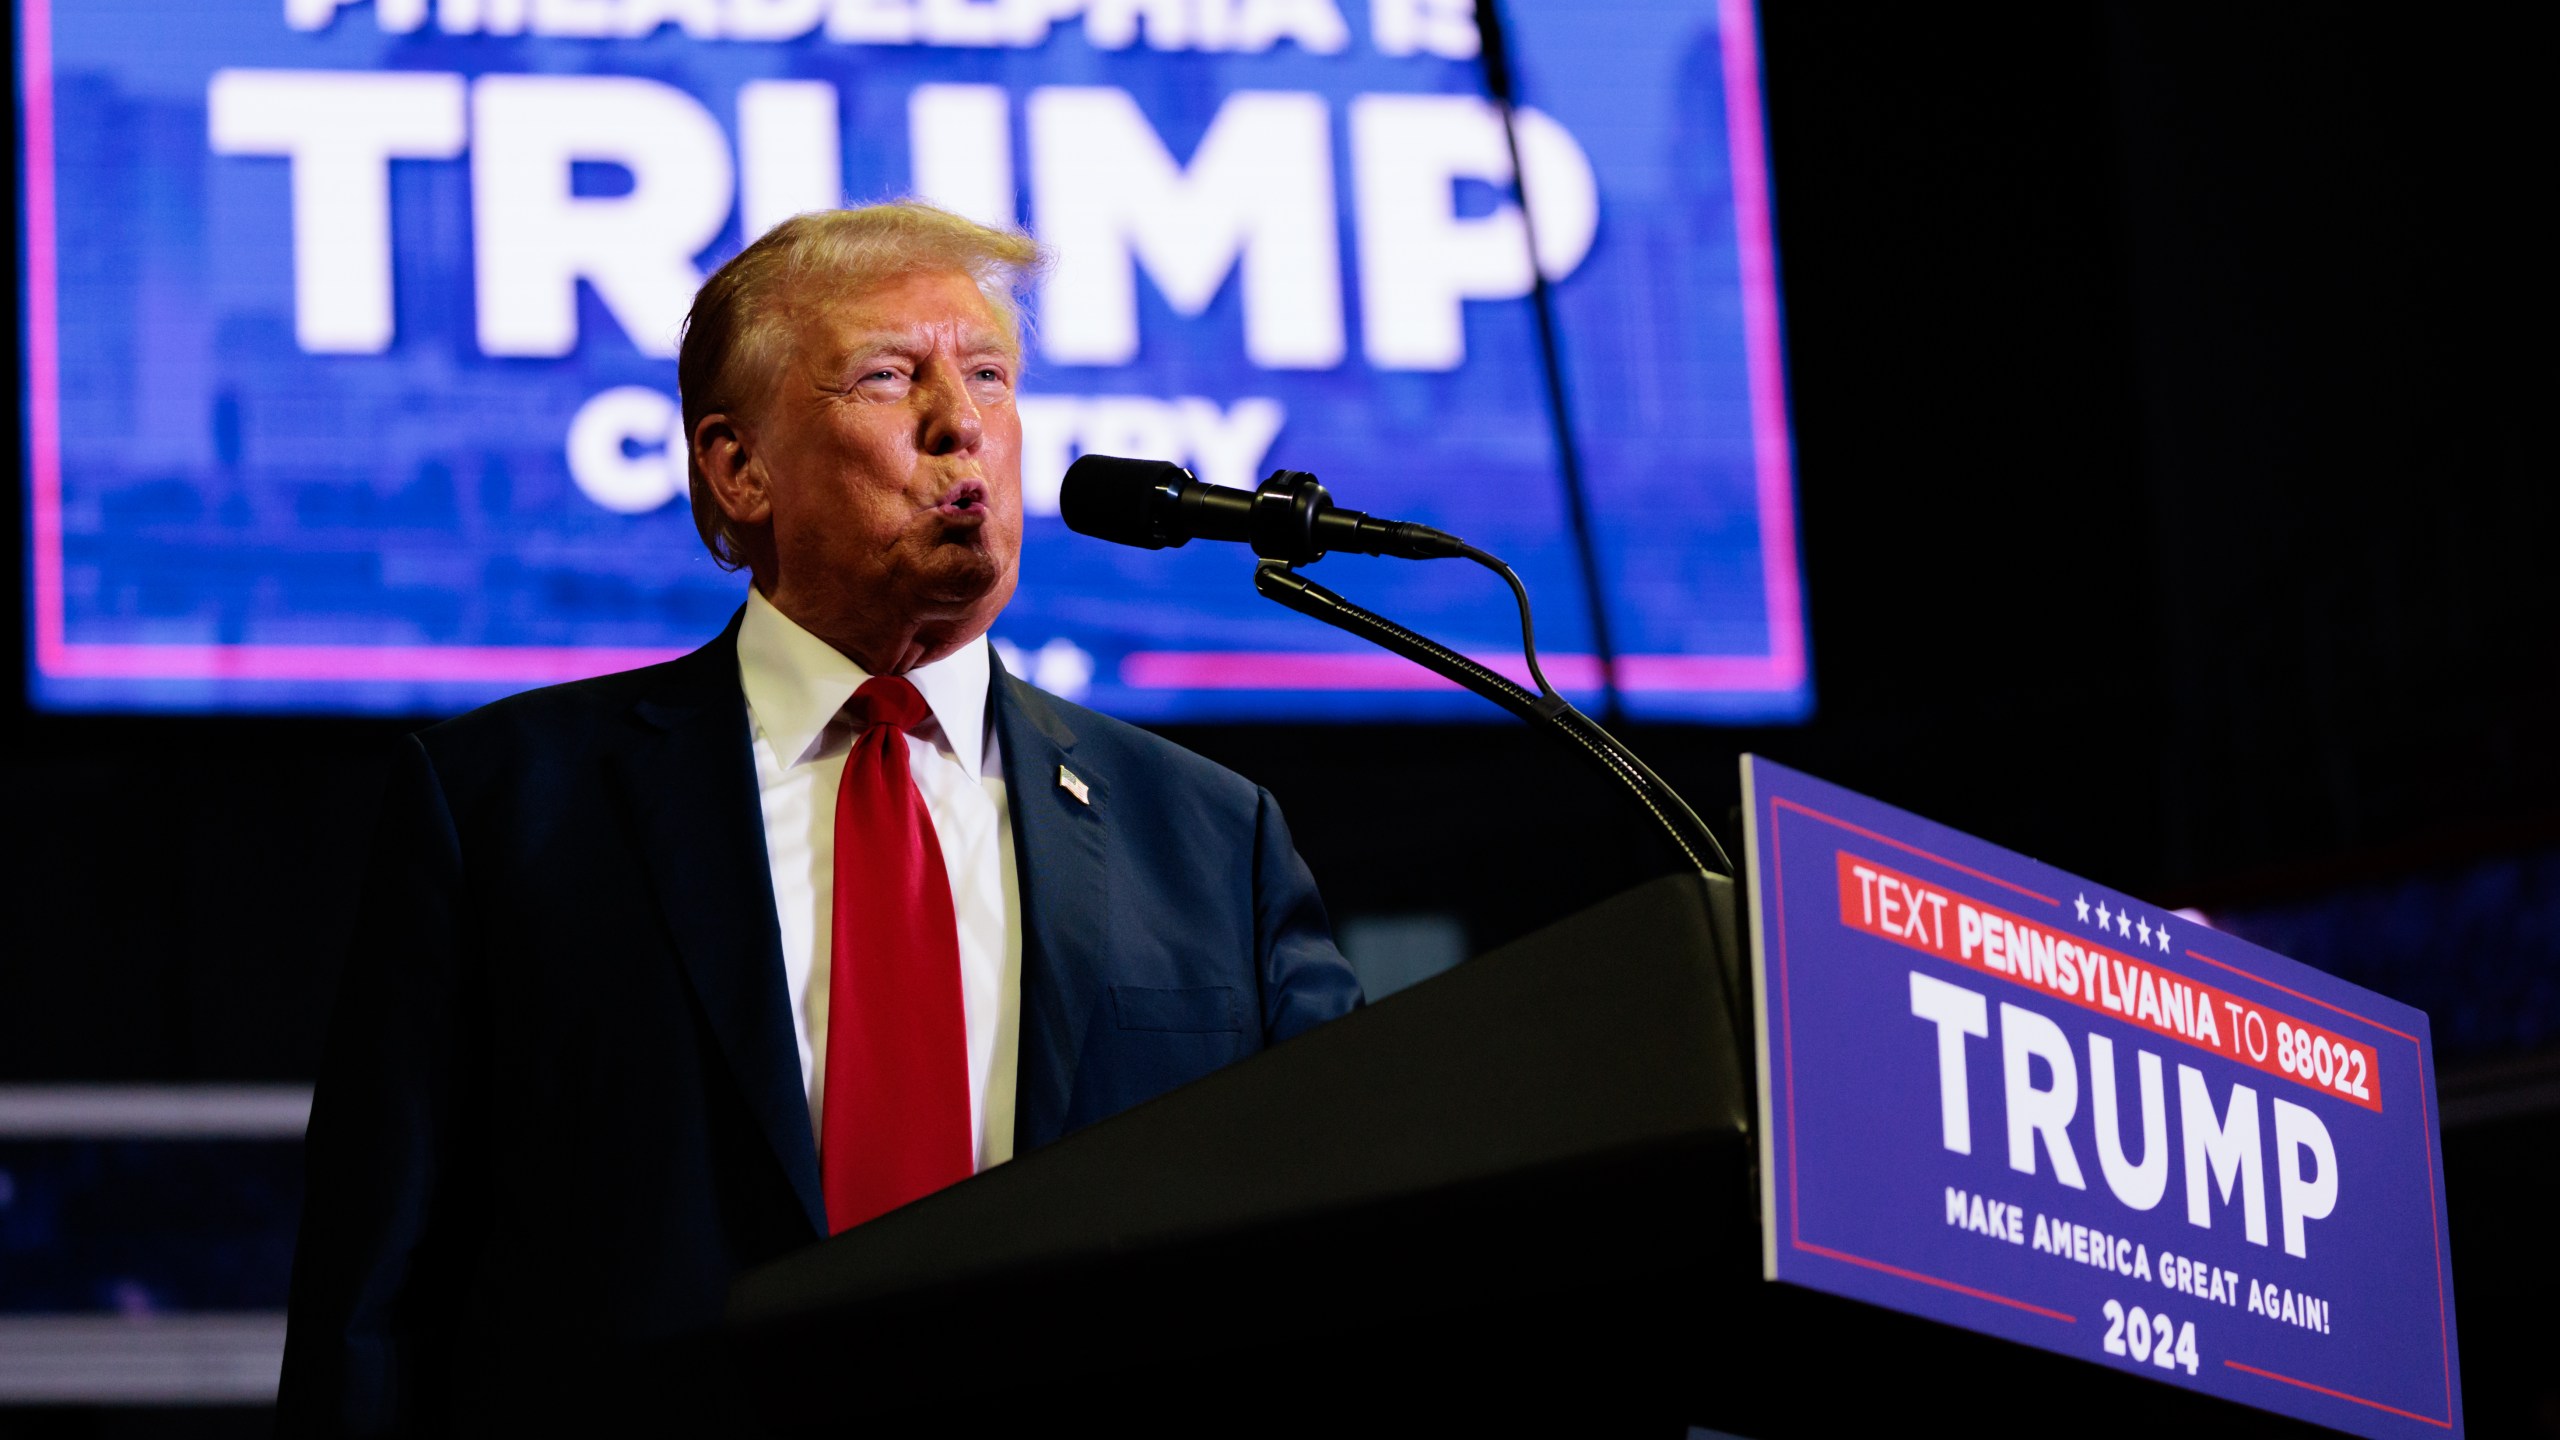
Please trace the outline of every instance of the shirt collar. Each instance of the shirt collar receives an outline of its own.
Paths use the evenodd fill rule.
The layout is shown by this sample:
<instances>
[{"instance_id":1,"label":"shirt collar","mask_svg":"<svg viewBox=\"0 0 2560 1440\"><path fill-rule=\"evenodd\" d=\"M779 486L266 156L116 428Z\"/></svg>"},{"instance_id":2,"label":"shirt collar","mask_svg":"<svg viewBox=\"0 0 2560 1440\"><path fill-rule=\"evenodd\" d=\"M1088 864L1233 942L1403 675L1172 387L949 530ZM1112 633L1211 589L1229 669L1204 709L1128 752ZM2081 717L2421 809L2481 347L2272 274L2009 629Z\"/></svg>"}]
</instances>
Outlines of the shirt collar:
<instances>
[{"instance_id":1,"label":"shirt collar","mask_svg":"<svg viewBox=\"0 0 2560 1440\"><path fill-rule=\"evenodd\" d=\"M787 769L842 745L827 745L829 725L871 673L788 618L751 586L738 639L741 679L749 709L776 757ZM934 723L921 732L951 754L969 775L980 774L984 755L986 708L992 676L988 641L982 635L950 655L905 673L933 712Z\"/></svg>"}]
</instances>

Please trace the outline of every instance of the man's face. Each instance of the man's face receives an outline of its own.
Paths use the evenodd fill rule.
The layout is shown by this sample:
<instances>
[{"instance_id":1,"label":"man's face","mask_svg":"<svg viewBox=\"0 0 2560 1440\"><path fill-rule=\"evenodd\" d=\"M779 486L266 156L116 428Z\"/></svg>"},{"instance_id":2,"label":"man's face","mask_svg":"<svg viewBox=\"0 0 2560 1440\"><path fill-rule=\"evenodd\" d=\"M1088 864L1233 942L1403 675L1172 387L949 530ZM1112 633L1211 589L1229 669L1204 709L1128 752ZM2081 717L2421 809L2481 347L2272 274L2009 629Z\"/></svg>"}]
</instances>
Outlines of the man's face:
<instances>
[{"instance_id":1,"label":"man's face","mask_svg":"<svg viewBox=\"0 0 2560 1440\"><path fill-rule=\"evenodd\" d=\"M751 425L771 507L774 571L768 599L817 633L859 630L900 616L953 632L955 644L983 631L1014 593L1021 544L1020 423L1014 400L1020 353L994 306L963 271L935 271L902 277L830 300L801 315L773 390Z\"/></svg>"}]
</instances>

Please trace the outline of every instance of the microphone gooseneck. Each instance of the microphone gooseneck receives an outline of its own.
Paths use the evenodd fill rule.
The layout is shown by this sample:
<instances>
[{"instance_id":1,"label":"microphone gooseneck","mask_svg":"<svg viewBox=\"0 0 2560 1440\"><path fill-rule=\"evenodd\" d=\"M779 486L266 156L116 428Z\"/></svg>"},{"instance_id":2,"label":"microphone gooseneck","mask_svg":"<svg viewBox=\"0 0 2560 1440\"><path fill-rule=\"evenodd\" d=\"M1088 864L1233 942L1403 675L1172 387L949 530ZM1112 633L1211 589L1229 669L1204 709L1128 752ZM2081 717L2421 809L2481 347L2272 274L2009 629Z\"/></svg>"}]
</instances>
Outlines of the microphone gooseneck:
<instances>
[{"instance_id":1,"label":"microphone gooseneck","mask_svg":"<svg viewBox=\"0 0 2560 1440\"><path fill-rule=\"evenodd\" d=\"M1060 493L1060 514L1070 529L1095 538L1146 549L1177 548L1196 538L1247 543L1262 560L1254 581L1260 594L1413 660L1567 740L1630 793L1695 870L1731 876L1733 865L1717 837L1689 805L1627 746L1558 693L1540 668L1529 595L1516 573L1500 558L1432 527L1377 518L1333 505L1325 487L1309 472L1276 470L1253 492L1206 484L1175 463L1095 454L1079 457L1067 470ZM1294 569L1335 550L1418 559L1468 558L1504 578L1518 606L1524 655L1534 691L1298 576Z\"/></svg>"},{"instance_id":2,"label":"microphone gooseneck","mask_svg":"<svg viewBox=\"0 0 2560 1440\"><path fill-rule=\"evenodd\" d=\"M1069 467L1060 496L1062 517L1071 529L1094 538L1150 549L1180 547L1195 538L1247 542L1261 558L1253 580L1258 594L1422 665L1555 736L1614 783L1699 874L1733 877L1735 868L1719 839L1683 798L1630 748L1557 691L1540 667L1529 595L1516 573L1502 559L1437 529L1336 508L1316 476L1277 470L1253 493L1205 484L1174 464L1088 454ZM1502 576L1516 601L1531 689L1441 644L1376 614L1305 578L1297 569L1331 550L1415 558L1466 558ZM1718 955L1715 967L1734 1035L1740 1085L1750 1095L1756 1078L1740 1060L1751 1053L1743 984L1730 956Z\"/></svg>"}]
</instances>

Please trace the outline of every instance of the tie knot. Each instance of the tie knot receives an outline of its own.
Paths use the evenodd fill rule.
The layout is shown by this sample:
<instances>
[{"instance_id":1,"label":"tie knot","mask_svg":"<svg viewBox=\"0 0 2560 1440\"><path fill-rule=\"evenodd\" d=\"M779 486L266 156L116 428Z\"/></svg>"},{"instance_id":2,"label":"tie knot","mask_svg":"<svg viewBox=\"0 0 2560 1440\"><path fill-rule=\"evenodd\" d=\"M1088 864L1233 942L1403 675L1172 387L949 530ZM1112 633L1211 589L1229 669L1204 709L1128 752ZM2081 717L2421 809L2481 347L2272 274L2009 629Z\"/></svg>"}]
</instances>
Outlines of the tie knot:
<instances>
[{"instance_id":1,"label":"tie knot","mask_svg":"<svg viewBox=\"0 0 2560 1440\"><path fill-rule=\"evenodd\" d=\"M901 676L879 676L866 680L856 691L850 708L853 718L863 728L884 725L909 733L931 716L931 709L914 685Z\"/></svg>"}]
</instances>

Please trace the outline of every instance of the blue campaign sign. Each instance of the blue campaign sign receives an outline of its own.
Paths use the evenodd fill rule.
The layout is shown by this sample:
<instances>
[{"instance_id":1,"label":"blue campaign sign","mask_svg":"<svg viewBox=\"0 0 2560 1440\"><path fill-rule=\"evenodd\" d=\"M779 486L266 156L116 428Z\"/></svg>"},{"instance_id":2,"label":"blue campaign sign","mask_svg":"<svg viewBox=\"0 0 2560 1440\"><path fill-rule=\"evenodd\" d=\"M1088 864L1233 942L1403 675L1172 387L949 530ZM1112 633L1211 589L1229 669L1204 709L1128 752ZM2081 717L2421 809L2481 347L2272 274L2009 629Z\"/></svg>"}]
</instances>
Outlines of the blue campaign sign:
<instances>
[{"instance_id":1,"label":"blue campaign sign","mask_svg":"<svg viewBox=\"0 0 2560 1440\"><path fill-rule=\"evenodd\" d=\"M1068 535L1055 513L1059 477L1083 451L1168 458L1233 487L1280 467L1317 472L1346 505L1448 528L1513 561L1543 600L1558 681L1588 696L1598 676L1527 301L1532 229L1557 302L1621 690L1640 717L1789 720L1810 706L1757 57L1750 0L1615 6L1511 0L1532 223L1508 197L1512 153L1484 87L1470 0L17 0L31 693L50 708L436 710L672 655L714 634L743 594L700 550L688 512L673 359L679 321L702 276L774 222L804 209L908 193L1040 236L1057 258L1033 297L1022 415L1026 566L997 641L1039 682L1133 718L1466 716L1489 712L1424 672L1258 599L1233 546L1143 555ZM1502 587L1468 567L1340 559L1328 583L1508 669L1518 640Z\"/></svg>"},{"instance_id":2,"label":"blue campaign sign","mask_svg":"<svg viewBox=\"0 0 2560 1440\"><path fill-rule=\"evenodd\" d=\"M1753 756L1745 760L1746 839L1760 1040L1764 1263L1770 1277L2002 1337L2365 1436L2460 1435L2462 1421L2431 1046L2426 1015L2167 911Z\"/></svg>"}]
</instances>

